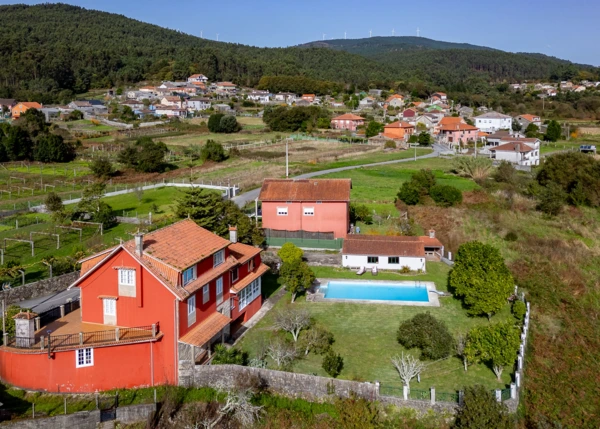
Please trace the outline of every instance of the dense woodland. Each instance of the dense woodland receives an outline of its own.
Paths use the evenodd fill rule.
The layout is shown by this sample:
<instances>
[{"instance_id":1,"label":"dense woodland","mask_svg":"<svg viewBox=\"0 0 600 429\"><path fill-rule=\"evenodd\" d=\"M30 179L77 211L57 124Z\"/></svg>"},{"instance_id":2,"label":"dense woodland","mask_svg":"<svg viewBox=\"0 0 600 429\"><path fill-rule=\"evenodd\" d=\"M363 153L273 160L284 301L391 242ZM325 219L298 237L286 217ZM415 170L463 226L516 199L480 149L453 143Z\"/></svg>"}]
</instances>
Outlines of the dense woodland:
<instances>
[{"instance_id":1,"label":"dense woodland","mask_svg":"<svg viewBox=\"0 0 600 429\"><path fill-rule=\"evenodd\" d=\"M84 93L93 88L105 88L136 83L142 81L181 80L194 73L203 73L211 80L230 80L240 85L266 87L264 76L268 76L271 91L284 91L326 93L347 89L376 87L395 88L400 84L422 95L441 89L451 93L481 94L494 88L489 83L541 79L598 78L598 69L536 54L514 54L466 44L456 44L412 37L376 38L351 41L331 41L290 48L261 48L211 41L117 15L61 4L43 4L35 6L15 5L0 7L0 96L51 103L68 101L76 94Z\"/></svg>"}]
</instances>

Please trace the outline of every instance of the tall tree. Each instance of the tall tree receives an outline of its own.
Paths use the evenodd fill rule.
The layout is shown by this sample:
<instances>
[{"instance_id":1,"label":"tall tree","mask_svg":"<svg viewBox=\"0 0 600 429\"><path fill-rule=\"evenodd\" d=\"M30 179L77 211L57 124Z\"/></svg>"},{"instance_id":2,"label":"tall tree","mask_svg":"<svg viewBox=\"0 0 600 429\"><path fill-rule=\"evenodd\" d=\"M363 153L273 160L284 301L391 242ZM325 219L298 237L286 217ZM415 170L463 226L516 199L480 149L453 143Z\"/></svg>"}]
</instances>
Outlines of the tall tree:
<instances>
[{"instance_id":1,"label":"tall tree","mask_svg":"<svg viewBox=\"0 0 600 429\"><path fill-rule=\"evenodd\" d=\"M474 328L468 333L464 352L466 358L469 363L473 363L481 361L492 364L492 369L500 382L504 367L514 364L516 360L520 342L520 337L518 328L512 322L505 322L485 326L481 326Z\"/></svg>"}]
</instances>

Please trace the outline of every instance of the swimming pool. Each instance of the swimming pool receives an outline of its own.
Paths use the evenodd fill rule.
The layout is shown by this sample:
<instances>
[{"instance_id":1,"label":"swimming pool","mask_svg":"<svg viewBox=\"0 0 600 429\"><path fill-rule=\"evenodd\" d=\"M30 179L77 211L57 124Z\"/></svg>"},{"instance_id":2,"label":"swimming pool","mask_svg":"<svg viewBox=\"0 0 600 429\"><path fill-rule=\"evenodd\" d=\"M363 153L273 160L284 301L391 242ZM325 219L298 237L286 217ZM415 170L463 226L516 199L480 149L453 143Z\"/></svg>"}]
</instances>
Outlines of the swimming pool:
<instances>
[{"instance_id":1,"label":"swimming pool","mask_svg":"<svg viewBox=\"0 0 600 429\"><path fill-rule=\"evenodd\" d=\"M427 283L418 284L403 282L367 281L333 281L331 280L321 285L320 292L324 294L324 299L349 300L380 301L396 301L420 303L429 303L429 292Z\"/></svg>"}]
</instances>

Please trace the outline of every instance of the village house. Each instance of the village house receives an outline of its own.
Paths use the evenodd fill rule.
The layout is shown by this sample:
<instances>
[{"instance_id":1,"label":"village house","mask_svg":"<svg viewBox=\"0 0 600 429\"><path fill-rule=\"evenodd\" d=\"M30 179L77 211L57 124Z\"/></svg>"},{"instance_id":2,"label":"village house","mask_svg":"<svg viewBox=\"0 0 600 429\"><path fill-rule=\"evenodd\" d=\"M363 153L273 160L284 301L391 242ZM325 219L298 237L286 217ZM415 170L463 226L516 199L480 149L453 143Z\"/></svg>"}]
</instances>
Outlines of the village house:
<instances>
[{"instance_id":1,"label":"village house","mask_svg":"<svg viewBox=\"0 0 600 429\"><path fill-rule=\"evenodd\" d=\"M436 92L432 94L432 98L436 97L441 100L443 101L447 100L447 94L442 92Z\"/></svg>"},{"instance_id":2,"label":"village house","mask_svg":"<svg viewBox=\"0 0 600 429\"><path fill-rule=\"evenodd\" d=\"M310 102L308 103L312 103L315 101L316 95L314 94L303 94L301 97L301 99Z\"/></svg>"},{"instance_id":3,"label":"village house","mask_svg":"<svg viewBox=\"0 0 600 429\"><path fill-rule=\"evenodd\" d=\"M202 74L194 74L190 76L189 76L187 80L188 83L193 83L191 84L200 83L205 84L208 82L208 78Z\"/></svg>"},{"instance_id":4,"label":"village house","mask_svg":"<svg viewBox=\"0 0 600 429\"><path fill-rule=\"evenodd\" d=\"M287 104L291 104L295 101L296 97L296 94L287 92L282 92L275 94L274 99L274 100L278 102L283 102Z\"/></svg>"},{"instance_id":5,"label":"village house","mask_svg":"<svg viewBox=\"0 0 600 429\"><path fill-rule=\"evenodd\" d=\"M417 129L422 129L423 127L429 132L434 132L435 128L443 118L443 114L430 113L426 113L415 118L414 122Z\"/></svg>"},{"instance_id":6,"label":"village house","mask_svg":"<svg viewBox=\"0 0 600 429\"><path fill-rule=\"evenodd\" d=\"M401 121L397 121L390 124L385 124L383 135L389 138L403 140L407 140L415 131L415 127L407 122Z\"/></svg>"},{"instance_id":7,"label":"village house","mask_svg":"<svg viewBox=\"0 0 600 429\"><path fill-rule=\"evenodd\" d=\"M144 108L144 103L139 101L133 100L128 100L121 102L120 105L130 107L134 112L143 110Z\"/></svg>"},{"instance_id":8,"label":"village house","mask_svg":"<svg viewBox=\"0 0 600 429\"><path fill-rule=\"evenodd\" d=\"M216 89L216 93L220 95L228 95L235 94L237 91L237 86L231 82L217 82L215 85Z\"/></svg>"},{"instance_id":9,"label":"village house","mask_svg":"<svg viewBox=\"0 0 600 429\"><path fill-rule=\"evenodd\" d=\"M475 117L475 126L482 131L492 133L498 130L510 130L512 127L512 117L496 112L492 111Z\"/></svg>"},{"instance_id":10,"label":"village house","mask_svg":"<svg viewBox=\"0 0 600 429\"><path fill-rule=\"evenodd\" d=\"M356 131L358 127L364 125L364 118L350 113L348 113L340 116L336 117L331 120L331 128L336 129L345 130Z\"/></svg>"},{"instance_id":11,"label":"village house","mask_svg":"<svg viewBox=\"0 0 600 429\"><path fill-rule=\"evenodd\" d=\"M12 114L12 109L17 103L15 99L0 99L0 117L4 115L4 111L8 115Z\"/></svg>"},{"instance_id":12,"label":"village house","mask_svg":"<svg viewBox=\"0 0 600 429\"><path fill-rule=\"evenodd\" d=\"M183 106L183 102L179 96L166 96L161 99L160 104L164 106L174 106L180 108L184 107Z\"/></svg>"},{"instance_id":13,"label":"village house","mask_svg":"<svg viewBox=\"0 0 600 429\"><path fill-rule=\"evenodd\" d=\"M537 126L537 127L541 127L542 124L541 117L536 115L528 114L524 114L516 117L515 120L518 122L524 131L529 125L529 124L533 124Z\"/></svg>"},{"instance_id":14,"label":"village house","mask_svg":"<svg viewBox=\"0 0 600 429\"><path fill-rule=\"evenodd\" d=\"M540 157L540 140L536 138L508 138L502 141L500 145L489 147L488 149L491 154L491 158L500 161L507 161L513 164L524 166L532 166L539 165Z\"/></svg>"},{"instance_id":15,"label":"village house","mask_svg":"<svg viewBox=\"0 0 600 429\"><path fill-rule=\"evenodd\" d=\"M254 101L254 102L262 104L267 104L271 102L271 100L272 94L268 91L262 91L257 90L250 92L247 96L248 100Z\"/></svg>"},{"instance_id":16,"label":"village house","mask_svg":"<svg viewBox=\"0 0 600 429\"><path fill-rule=\"evenodd\" d=\"M267 237L291 238L311 238L330 239L345 238L350 228L349 211L351 179L265 179L258 198L262 203L262 222Z\"/></svg>"},{"instance_id":17,"label":"village house","mask_svg":"<svg viewBox=\"0 0 600 429\"><path fill-rule=\"evenodd\" d=\"M373 106L376 102L375 98L371 97L372 96L368 96L360 100L359 105L362 108L368 108Z\"/></svg>"},{"instance_id":18,"label":"village house","mask_svg":"<svg viewBox=\"0 0 600 429\"><path fill-rule=\"evenodd\" d=\"M153 86L145 86L138 89L140 90L138 91L142 92L151 93L155 93L157 89L157 87Z\"/></svg>"},{"instance_id":19,"label":"village house","mask_svg":"<svg viewBox=\"0 0 600 429\"><path fill-rule=\"evenodd\" d=\"M171 105L167 106L160 104L162 105L156 105L154 111L154 116L166 116L170 118L173 117L183 117L183 118L187 117L187 110L179 107Z\"/></svg>"},{"instance_id":20,"label":"village house","mask_svg":"<svg viewBox=\"0 0 600 429\"><path fill-rule=\"evenodd\" d=\"M479 128L460 122L459 123L439 125L438 130L438 142L446 144L453 147L456 146L460 146L469 142L475 142L478 138Z\"/></svg>"},{"instance_id":21,"label":"village house","mask_svg":"<svg viewBox=\"0 0 600 429\"><path fill-rule=\"evenodd\" d=\"M342 266L355 269L360 268L384 270L400 270L404 267L408 267L412 271L421 271L426 272L426 259L439 261L444 251L443 244L435 237L435 233L432 229L429 236L416 237L412 236L387 236L352 234L348 235L343 244L342 253Z\"/></svg>"},{"instance_id":22,"label":"village house","mask_svg":"<svg viewBox=\"0 0 600 429\"><path fill-rule=\"evenodd\" d=\"M466 106L461 106L458 110L459 115L464 118L470 118L472 117L474 113L474 109L470 107Z\"/></svg>"},{"instance_id":23,"label":"village house","mask_svg":"<svg viewBox=\"0 0 600 429\"><path fill-rule=\"evenodd\" d=\"M195 111L201 111L205 110L210 109L211 105L211 102L209 98L197 97L196 97L188 99L186 104L188 109L188 110Z\"/></svg>"},{"instance_id":24,"label":"village house","mask_svg":"<svg viewBox=\"0 0 600 429\"><path fill-rule=\"evenodd\" d=\"M149 387L164 384L178 385L180 357L188 349L197 364L206 363L215 342L221 342L255 314L262 306L261 279L269 268L261 263L260 249L237 242L237 230L230 227L230 241L203 229L191 220L184 220L147 234L138 233L133 239L82 260L80 278L68 288L79 288L81 307L42 327L34 312L16 315L18 338L5 336L0 352L0 377L2 381L21 388L38 391L90 393L120 388Z\"/></svg>"},{"instance_id":25,"label":"village house","mask_svg":"<svg viewBox=\"0 0 600 429\"><path fill-rule=\"evenodd\" d=\"M402 95L398 94L393 94L386 99L385 104L394 108L402 108L404 105L404 98Z\"/></svg>"},{"instance_id":26,"label":"village house","mask_svg":"<svg viewBox=\"0 0 600 429\"><path fill-rule=\"evenodd\" d=\"M13 120L18 118L28 110L30 109L34 109L38 110L42 109L42 105L36 102L20 102L13 106L11 112Z\"/></svg>"},{"instance_id":27,"label":"village house","mask_svg":"<svg viewBox=\"0 0 600 429\"><path fill-rule=\"evenodd\" d=\"M93 112L94 109L92 105L89 101L85 101L75 100L76 101L72 101L66 106L69 108L74 110L78 110L85 113L89 113Z\"/></svg>"},{"instance_id":28,"label":"village house","mask_svg":"<svg viewBox=\"0 0 600 429\"><path fill-rule=\"evenodd\" d=\"M405 120L411 120L415 119L418 115L416 110L411 108L404 110L401 115Z\"/></svg>"}]
</instances>

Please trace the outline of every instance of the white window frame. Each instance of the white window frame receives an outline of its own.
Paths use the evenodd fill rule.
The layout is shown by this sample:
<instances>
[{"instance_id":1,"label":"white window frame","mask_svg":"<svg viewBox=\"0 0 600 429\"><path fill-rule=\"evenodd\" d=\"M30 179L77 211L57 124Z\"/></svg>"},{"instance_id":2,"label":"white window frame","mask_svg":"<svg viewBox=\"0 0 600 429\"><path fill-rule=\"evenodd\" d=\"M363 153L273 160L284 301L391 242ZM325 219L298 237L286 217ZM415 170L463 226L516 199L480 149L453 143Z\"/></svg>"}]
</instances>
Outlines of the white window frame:
<instances>
[{"instance_id":1,"label":"white window frame","mask_svg":"<svg viewBox=\"0 0 600 429\"><path fill-rule=\"evenodd\" d=\"M187 310L188 316L196 312L196 295L194 294L189 297L187 301Z\"/></svg>"},{"instance_id":2,"label":"white window frame","mask_svg":"<svg viewBox=\"0 0 600 429\"><path fill-rule=\"evenodd\" d=\"M119 285L130 286L136 286L136 270L134 269L124 268L120 268L119 270L118 268L119 281Z\"/></svg>"},{"instance_id":3,"label":"white window frame","mask_svg":"<svg viewBox=\"0 0 600 429\"><path fill-rule=\"evenodd\" d=\"M203 286L203 304L206 304L210 299L210 289L209 284L207 284Z\"/></svg>"},{"instance_id":4,"label":"white window frame","mask_svg":"<svg viewBox=\"0 0 600 429\"><path fill-rule=\"evenodd\" d=\"M115 316L116 318L116 299L112 298L103 298L103 314L109 316Z\"/></svg>"},{"instance_id":5,"label":"white window frame","mask_svg":"<svg viewBox=\"0 0 600 429\"><path fill-rule=\"evenodd\" d=\"M255 267L254 260L252 257L248 262L248 273L253 272Z\"/></svg>"},{"instance_id":6,"label":"white window frame","mask_svg":"<svg viewBox=\"0 0 600 429\"><path fill-rule=\"evenodd\" d=\"M183 286L184 286L196 279L196 267L195 265L185 270L182 274L182 282ZM189 274L190 276L186 281L186 272L188 276Z\"/></svg>"},{"instance_id":7,"label":"white window frame","mask_svg":"<svg viewBox=\"0 0 600 429\"><path fill-rule=\"evenodd\" d=\"M304 207L303 210L303 215L306 216L314 216L315 212L315 211L314 207Z\"/></svg>"},{"instance_id":8,"label":"white window frame","mask_svg":"<svg viewBox=\"0 0 600 429\"><path fill-rule=\"evenodd\" d=\"M239 280L239 269L240 268L236 267L231 270L231 282L232 284ZM234 275L235 273L235 277L234 279Z\"/></svg>"},{"instance_id":9,"label":"white window frame","mask_svg":"<svg viewBox=\"0 0 600 429\"><path fill-rule=\"evenodd\" d=\"M287 216L288 214L288 207L277 207L277 215L280 216Z\"/></svg>"},{"instance_id":10,"label":"white window frame","mask_svg":"<svg viewBox=\"0 0 600 429\"><path fill-rule=\"evenodd\" d=\"M239 311L243 310L243 309L261 295L261 276L252 282L238 293L238 297Z\"/></svg>"},{"instance_id":11,"label":"white window frame","mask_svg":"<svg viewBox=\"0 0 600 429\"><path fill-rule=\"evenodd\" d=\"M220 250L213 255L213 268L223 263L225 259L224 254L224 250Z\"/></svg>"},{"instance_id":12,"label":"white window frame","mask_svg":"<svg viewBox=\"0 0 600 429\"><path fill-rule=\"evenodd\" d=\"M216 301L217 305L221 304L223 301L223 277L219 277L216 281Z\"/></svg>"},{"instance_id":13,"label":"white window frame","mask_svg":"<svg viewBox=\"0 0 600 429\"><path fill-rule=\"evenodd\" d=\"M75 354L76 364L76 368L89 367L94 365L94 359L93 348L83 348L81 349L77 349Z\"/></svg>"}]
</instances>

